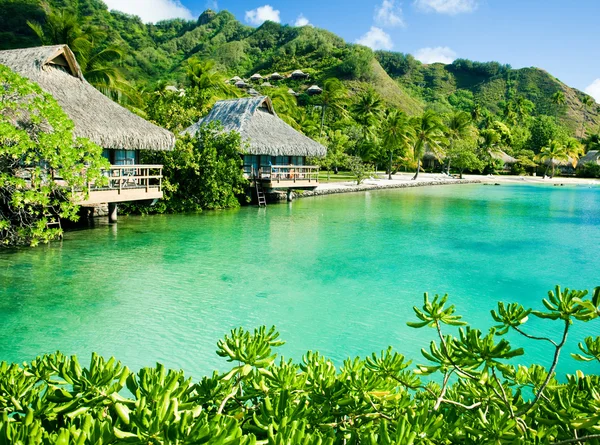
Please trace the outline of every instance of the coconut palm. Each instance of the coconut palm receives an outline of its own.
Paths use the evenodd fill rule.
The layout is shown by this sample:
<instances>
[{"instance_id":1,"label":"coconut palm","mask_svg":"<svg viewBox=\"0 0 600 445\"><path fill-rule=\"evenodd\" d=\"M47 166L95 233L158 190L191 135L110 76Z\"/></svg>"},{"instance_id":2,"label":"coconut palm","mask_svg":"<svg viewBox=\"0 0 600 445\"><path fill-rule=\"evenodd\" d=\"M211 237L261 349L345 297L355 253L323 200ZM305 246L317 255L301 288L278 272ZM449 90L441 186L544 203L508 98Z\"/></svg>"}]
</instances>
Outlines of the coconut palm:
<instances>
[{"instance_id":1,"label":"coconut palm","mask_svg":"<svg viewBox=\"0 0 600 445\"><path fill-rule=\"evenodd\" d=\"M398 110L390 110L382 124L382 146L389 156L388 172L390 181L392 179L393 161L394 156L397 152L408 148L413 137L414 133L410 120L405 113Z\"/></svg>"},{"instance_id":2,"label":"coconut palm","mask_svg":"<svg viewBox=\"0 0 600 445\"><path fill-rule=\"evenodd\" d=\"M553 103L558 106L563 105L566 103L566 98L564 92L560 90L557 90L551 97L552 103Z\"/></svg>"},{"instance_id":3,"label":"coconut palm","mask_svg":"<svg viewBox=\"0 0 600 445\"><path fill-rule=\"evenodd\" d=\"M568 158L571 162L574 169L577 165L578 160L581 155L584 154L584 145L580 141L575 138L569 138L564 145Z\"/></svg>"},{"instance_id":4,"label":"coconut palm","mask_svg":"<svg viewBox=\"0 0 600 445\"><path fill-rule=\"evenodd\" d=\"M519 96L515 101L514 109L517 116L518 122L524 122L531 114L535 108L534 103L522 96Z\"/></svg>"},{"instance_id":5,"label":"coconut palm","mask_svg":"<svg viewBox=\"0 0 600 445\"><path fill-rule=\"evenodd\" d=\"M476 123L481 119L482 115L482 108L480 104L476 103L475 103L471 111L471 118L474 123Z\"/></svg>"},{"instance_id":6,"label":"coconut palm","mask_svg":"<svg viewBox=\"0 0 600 445\"><path fill-rule=\"evenodd\" d=\"M355 121L360 125L363 132L363 139L368 140L373 138L374 134L374 128L376 128L384 111L384 103L382 98L378 93L371 89L359 94L357 101L351 106L351 111Z\"/></svg>"},{"instance_id":7,"label":"coconut palm","mask_svg":"<svg viewBox=\"0 0 600 445\"><path fill-rule=\"evenodd\" d=\"M192 88L192 91L197 101L196 105L204 114L217 100L232 97L239 97L239 90L224 82L222 74L217 71L215 62L211 60L201 60L195 57L193 57L187 60L185 67L186 77Z\"/></svg>"},{"instance_id":8,"label":"coconut palm","mask_svg":"<svg viewBox=\"0 0 600 445\"><path fill-rule=\"evenodd\" d=\"M587 95L583 95L581 99L583 116L582 124L580 133L580 137L582 140L585 136L585 124L587 120L587 112L592 106L595 102L593 98L591 96Z\"/></svg>"},{"instance_id":9,"label":"coconut palm","mask_svg":"<svg viewBox=\"0 0 600 445\"><path fill-rule=\"evenodd\" d=\"M556 165L569 159L566 148L560 141L554 140L549 140L548 145L542 148L540 152L537 156L538 160L546 164L545 177L547 173L550 166L552 167L552 173L551 177L553 177L555 173L555 169Z\"/></svg>"},{"instance_id":10,"label":"coconut palm","mask_svg":"<svg viewBox=\"0 0 600 445\"><path fill-rule=\"evenodd\" d=\"M411 180L417 180L421 164L421 160L428 148L439 160L443 156L444 150L442 144L444 141L444 126L441 117L436 113L428 109L423 115L411 119L411 123L413 127L414 134L412 146L412 157L417 164L415 176Z\"/></svg>"},{"instance_id":11,"label":"coconut palm","mask_svg":"<svg viewBox=\"0 0 600 445\"><path fill-rule=\"evenodd\" d=\"M348 100L347 90L341 81L336 78L331 78L326 80L323 86L323 91L320 96L321 106L321 121L320 132L322 136L326 113L328 109L344 117L347 115L346 107Z\"/></svg>"},{"instance_id":12,"label":"coconut palm","mask_svg":"<svg viewBox=\"0 0 600 445\"><path fill-rule=\"evenodd\" d=\"M298 122L300 115L296 97L288 93L288 88L284 87L280 87L270 91L270 96L274 107L279 117L294 128L299 129L302 127Z\"/></svg>"},{"instance_id":13,"label":"coconut palm","mask_svg":"<svg viewBox=\"0 0 600 445\"><path fill-rule=\"evenodd\" d=\"M450 149L452 149L457 140L466 138L472 134L474 130L472 125L471 116L467 113L463 111L457 111L450 115L446 123L445 128L446 137L450 145ZM450 175L450 168L451 162L448 158L447 169L447 174Z\"/></svg>"}]
</instances>

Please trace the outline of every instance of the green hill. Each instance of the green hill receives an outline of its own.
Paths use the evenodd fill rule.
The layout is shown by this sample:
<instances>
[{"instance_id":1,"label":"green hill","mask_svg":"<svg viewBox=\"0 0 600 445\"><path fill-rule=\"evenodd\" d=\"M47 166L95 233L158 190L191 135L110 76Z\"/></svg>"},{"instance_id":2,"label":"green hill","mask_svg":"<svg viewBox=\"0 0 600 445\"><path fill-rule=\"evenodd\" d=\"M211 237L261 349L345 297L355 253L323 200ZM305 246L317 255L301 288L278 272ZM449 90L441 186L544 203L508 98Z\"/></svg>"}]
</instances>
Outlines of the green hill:
<instances>
[{"instance_id":1,"label":"green hill","mask_svg":"<svg viewBox=\"0 0 600 445\"><path fill-rule=\"evenodd\" d=\"M299 68L311 74L310 82L321 84L329 77L339 77L353 93L372 88L380 93L388 104L414 115L429 107L445 112L455 108L470 110L477 104L494 113L502 113L504 103L516 97L524 97L535 103L534 115L553 115L573 132L580 133L583 128L596 130L600 124L600 114L596 105L584 107L582 100L585 94L566 85L546 72L536 68L515 69L495 62L483 63L459 60L449 65L435 64L422 64L409 55L389 52L373 52L367 48L347 43L341 38L326 30L310 27L296 27L267 22L257 28L245 26L227 11L205 11L195 22L178 19L145 25L139 18L109 10L100 0L0 0L0 49L39 45L39 40L27 24L27 20L43 23L49 11L74 11L78 20L97 25L106 31L106 44L117 44L126 55L123 68L127 80L140 88L160 81L183 82L184 62L192 57L213 59L227 75L247 77L256 72L265 74L277 71L284 74ZM283 83L301 92L308 83L289 80ZM563 91L566 102L560 105L553 103L552 94Z\"/></svg>"}]
</instances>

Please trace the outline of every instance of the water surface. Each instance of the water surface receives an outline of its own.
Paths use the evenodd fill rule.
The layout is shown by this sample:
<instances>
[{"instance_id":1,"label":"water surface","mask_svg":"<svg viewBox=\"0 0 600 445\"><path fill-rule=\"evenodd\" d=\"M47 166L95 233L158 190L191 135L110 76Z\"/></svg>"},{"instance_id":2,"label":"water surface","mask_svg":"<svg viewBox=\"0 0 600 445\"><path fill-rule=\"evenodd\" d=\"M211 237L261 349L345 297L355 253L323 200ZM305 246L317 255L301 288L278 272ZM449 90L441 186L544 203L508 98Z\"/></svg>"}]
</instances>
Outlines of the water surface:
<instances>
[{"instance_id":1,"label":"water surface","mask_svg":"<svg viewBox=\"0 0 600 445\"><path fill-rule=\"evenodd\" d=\"M92 351L116 356L134 369L159 361L195 376L228 366L214 353L217 340L233 328L276 324L287 344L280 350L287 356L298 358L308 349L318 350L340 363L346 356L364 356L390 345L422 363L419 352L433 337L433 331L409 329L404 322L414 319L412 305L421 305L423 292L448 293L466 320L485 329L492 324L489 312L500 299L540 308L541 300L556 283L585 290L600 285L600 189L580 187L501 186L465 185L381 191L311 198L289 204L189 215L122 217L117 225L101 224L98 228L67 233L64 240L51 246L0 254L0 324L4 333L0 346L0 360L23 361L54 349L87 357ZM600 335L600 322L574 330L570 352L584 335ZM547 365L550 350L542 345L530 350L524 362L538 361ZM554 336L560 334L548 322L533 321L529 332ZM571 372L581 366L565 355L560 371ZM532 345L515 338L516 345Z\"/></svg>"}]
</instances>

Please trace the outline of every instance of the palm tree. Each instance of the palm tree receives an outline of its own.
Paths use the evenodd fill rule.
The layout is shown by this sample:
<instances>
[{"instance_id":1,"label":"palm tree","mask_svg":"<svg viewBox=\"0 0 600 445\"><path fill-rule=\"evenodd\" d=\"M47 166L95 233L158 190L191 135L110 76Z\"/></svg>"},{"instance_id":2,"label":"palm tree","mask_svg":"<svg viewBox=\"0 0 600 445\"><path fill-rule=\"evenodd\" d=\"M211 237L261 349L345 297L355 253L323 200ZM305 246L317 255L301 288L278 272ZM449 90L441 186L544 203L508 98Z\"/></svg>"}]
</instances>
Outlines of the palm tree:
<instances>
[{"instance_id":1,"label":"palm tree","mask_svg":"<svg viewBox=\"0 0 600 445\"><path fill-rule=\"evenodd\" d=\"M95 26L88 26L84 29L80 26L81 21L77 14L67 9L47 12L45 24L27 21L28 26L32 29L43 45L67 44L73 52L87 81L107 96L121 102L123 97L127 97L131 103L138 103L139 96L130 83L125 80L118 67L123 58L123 50L115 44L106 44L107 36L103 30Z\"/></svg>"},{"instance_id":2,"label":"palm tree","mask_svg":"<svg viewBox=\"0 0 600 445\"><path fill-rule=\"evenodd\" d=\"M516 113L519 122L525 122L526 118L530 116L533 111L535 107L534 103L522 96L519 96L515 101L515 105L514 109Z\"/></svg>"},{"instance_id":3,"label":"palm tree","mask_svg":"<svg viewBox=\"0 0 600 445\"><path fill-rule=\"evenodd\" d=\"M583 115L583 118L581 130L580 139L583 139L585 136L585 124L587 120L587 112L592 105L593 105L595 101L592 97L588 95L584 95L581 99Z\"/></svg>"},{"instance_id":4,"label":"palm tree","mask_svg":"<svg viewBox=\"0 0 600 445\"><path fill-rule=\"evenodd\" d=\"M446 136L450 144L450 149L453 148L456 141L467 137L471 135L474 129L471 120L471 116L467 113L463 111L457 111L450 115L446 123ZM451 162L448 158L447 170L447 174L450 175L450 168Z\"/></svg>"},{"instance_id":5,"label":"palm tree","mask_svg":"<svg viewBox=\"0 0 600 445\"><path fill-rule=\"evenodd\" d=\"M569 157L566 150L565 146L559 141L555 140L549 140L547 147L543 147L537 157L539 161L546 163L547 167L546 166L545 177L551 164L552 167L552 178L555 173L555 169L556 165L562 161L567 161Z\"/></svg>"},{"instance_id":6,"label":"palm tree","mask_svg":"<svg viewBox=\"0 0 600 445\"><path fill-rule=\"evenodd\" d=\"M384 103L382 98L378 93L371 89L369 89L358 96L357 102L352 105L351 110L355 121L361 126L363 133L363 139L368 140L374 136L374 129L377 125L384 111Z\"/></svg>"},{"instance_id":7,"label":"palm tree","mask_svg":"<svg viewBox=\"0 0 600 445\"><path fill-rule=\"evenodd\" d=\"M274 107L279 117L294 128L299 129L302 127L298 122L299 117L299 111L296 97L288 93L288 88L284 87L280 87L271 91L270 96Z\"/></svg>"},{"instance_id":8,"label":"palm tree","mask_svg":"<svg viewBox=\"0 0 600 445\"><path fill-rule=\"evenodd\" d=\"M443 132L444 126L439 115L429 109L421 116L410 119L414 130L414 135L412 149L412 156L417 164L416 172L412 180L417 180L421 164L421 160L427 149L431 150L438 159L442 157L444 151L441 144L444 140Z\"/></svg>"},{"instance_id":9,"label":"palm tree","mask_svg":"<svg viewBox=\"0 0 600 445\"><path fill-rule=\"evenodd\" d=\"M581 155L584 154L584 145L580 141L575 138L569 138L566 142L564 146L568 157L569 158L574 169L577 166L578 160Z\"/></svg>"},{"instance_id":10,"label":"palm tree","mask_svg":"<svg viewBox=\"0 0 600 445\"><path fill-rule=\"evenodd\" d=\"M563 105L566 103L566 98L564 92L561 90L557 90L551 97L552 103L553 103L558 106Z\"/></svg>"},{"instance_id":11,"label":"palm tree","mask_svg":"<svg viewBox=\"0 0 600 445\"><path fill-rule=\"evenodd\" d=\"M238 89L224 82L222 74L217 71L215 62L211 60L201 60L195 57L188 59L185 68L186 76L198 101L196 106L204 112L208 110L213 105L216 100L231 97L239 97Z\"/></svg>"},{"instance_id":12,"label":"palm tree","mask_svg":"<svg viewBox=\"0 0 600 445\"><path fill-rule=\"evenodd\" d=\"M476 102L471 111L471 118L473 122L477 124L477 122L481 119L482 115L482 108L480 104Z\"/></svg>"},{"instance_id":13,"label":"palm tree","mask_svg":"<svg viewBox=\"0 0 600 445\"><path fill-rule=\"evenodd\" d=\"M414 132L409 119L405 113L397 110L391 110L387 115L382 125L382 130L383 134L382 141L383 148L389 153L389 163L388 168L389 180L393 179L392 178L393 160L395 152L400 149L407 149L414 134Z\"/></svg>"},{"instance_id":14,"label":"palm tree","mask_svg":"<svg viewBox=\"0 0 600 445\"><path fill-rule=\"evenodd\" d=\"M345 107L348 100L346 88L340 80L336 78L331 78L326 80L323 86L323 91L320 96L321 104L321 111L322 111L320 132L322 136L325 119L325 116L328 109L343 116L347 114Z\"/></svg>"}]
</instances>

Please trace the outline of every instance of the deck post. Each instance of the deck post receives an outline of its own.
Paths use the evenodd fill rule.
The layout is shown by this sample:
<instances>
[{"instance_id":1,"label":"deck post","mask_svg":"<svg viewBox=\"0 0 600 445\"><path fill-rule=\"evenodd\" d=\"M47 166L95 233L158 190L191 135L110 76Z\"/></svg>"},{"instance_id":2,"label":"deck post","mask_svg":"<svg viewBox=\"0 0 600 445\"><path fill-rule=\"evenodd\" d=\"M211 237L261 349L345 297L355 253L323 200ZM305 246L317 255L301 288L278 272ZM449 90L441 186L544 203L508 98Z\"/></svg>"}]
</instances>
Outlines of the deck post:
<instances>
[{"instance_id":1,"label":"deck post","mask_svg":"<svg viewBox=\"0 0 600 445\"><path fill-rule=\"evenodd\" d=\"M118 218L118 208L117 203L109 203L108 206L108 210L109 222L112 223L116 223Z\"/></svg>"},{"instance_id":2,"label":"deck post","mask_svg":"<svg viewBox=\"0 0 600 445\"><path fill-rule=\"evenodd\" d=\"M294 197L294 195L292 191L292 189L288 188L287 191L287 200L288 202L292 202Z\"/></svg>"}]
</instances>

